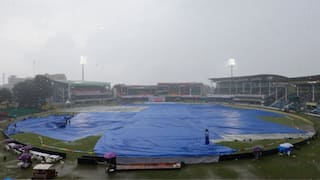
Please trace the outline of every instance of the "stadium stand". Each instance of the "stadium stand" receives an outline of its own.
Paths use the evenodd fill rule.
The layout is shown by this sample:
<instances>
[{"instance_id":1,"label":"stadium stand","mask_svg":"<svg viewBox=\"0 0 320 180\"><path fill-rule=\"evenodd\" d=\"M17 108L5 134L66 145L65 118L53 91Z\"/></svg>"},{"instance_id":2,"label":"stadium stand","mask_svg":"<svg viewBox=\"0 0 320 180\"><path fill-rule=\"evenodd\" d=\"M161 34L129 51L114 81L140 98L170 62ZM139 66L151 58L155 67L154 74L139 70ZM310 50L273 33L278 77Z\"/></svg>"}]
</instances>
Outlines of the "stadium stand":
<instances>
[{"instance_id":1,"label":"stadium stand","mask_svg":"<svg viewBox=\"0 0 320 180\"><path fill-rule=\"evenodd\" d=\"M207 95L206 89L203 83L159 83L156 85L148 85L144 86L140 85L131 85L119 84L114 86L114 96L121 99L121 100L126 102L131 101L151 101L155 102L164 101L168 101L173 102L171 101L194 100L199 100Z\"/></svg>"},{"instance_id":2,"label":"stadium stand","mask_svg":"<svg viewBox=\"0 0 320 180\"><path fill-rule=\"evenodd\" d=\"M279 108L292 108L296 109L301 106L305 106L311 102L317 105L320 99L320 75L297 77L290 78L284 76L269 74L258 74L260 75L242 76L233 77L213 78L208 79L215 85L214 95L228 95L232 96L232 101L241 103L256 104L264 105ZM290 99L290 97L297 97L299 100Z\"/></svg>"},{"instance_id":3,"label":"stadium stand","mask_svg":"<svg viewBox=\"0 0 320 180\"><path fill-rule=\"evenodd\" d=\"M68 102L75 103L86 103L93 102L98 103L112 99L112 92L110 83L103 82L83 81L60 81L52 80L53 89L53 93L52 102L55 103L64 103Z\"/></svg>"}]
</instances>

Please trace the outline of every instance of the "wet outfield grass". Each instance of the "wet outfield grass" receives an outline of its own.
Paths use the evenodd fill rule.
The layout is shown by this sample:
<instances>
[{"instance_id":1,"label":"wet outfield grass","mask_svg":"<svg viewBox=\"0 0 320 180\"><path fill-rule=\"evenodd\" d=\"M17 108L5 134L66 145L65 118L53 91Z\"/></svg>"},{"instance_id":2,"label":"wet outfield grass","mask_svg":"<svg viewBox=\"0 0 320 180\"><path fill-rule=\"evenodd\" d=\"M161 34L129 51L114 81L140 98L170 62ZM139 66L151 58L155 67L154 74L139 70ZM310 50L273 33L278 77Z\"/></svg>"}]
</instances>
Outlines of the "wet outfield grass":
<instances>
[{"instance_id":1,"label":"wet outfield grass","mask_svg":"<svg viewBox=\"0 0 320 180\"><path fill-rule=\"evenodd\" d=\"M64 164L58 164L57 169L59 173L58 179L211 179L215 178L222 179L264 179L268 178L273 179L318 179L320 176L320 155L317 153L320 152L320 139L313 139L309 144L302 146L300 150L295 150L294 155L290 157L286 156L273 155L263 157L259 160L246 159L242 160L226 161L210 164L188 165L180 170L143 171L122 172L110 175L105 174L103 165L92 166L88 165L77 165L76 160L70 157ZM0 178L10 177L18 179L25 178L30 178L32 173L31 169L23 170L16 167L17 162L17 156L12 152L5 151L4 148L0 148L0 155L1 159L0 168ZM320 118L308 117L314 124L315 129L319 132L320 130ZM0 141L4 140L4 138L1 134ZM7 156L7 160L3 160L3 156ZM37 136L33 137L40 142L38 137ZM43 142L50 142L46 138ZM84 146L88 146L88 144L84 142ZM89 138L92 142L95 140ZM61 142L53 142L58 144Z\"/></svg>"},{"instance_id":2,"label":"wet outfield grass","mask_svg":"<svg viewBox=\"0 0 320 180\"><path fill-rule=\"evenodd\" d=\"M89 136L75 141L69 142L54 139L49 137L43 136L38 135L33 133L22 133L11 136L11 138L16 140L20 142L24 142L26 144L30 144L35 147L48 149L49 150L66 153L69 160L70 159L75 159L83 154L90 155L94 155L93 148L101 136ZM74 152L78 150L83 151L88 153L80 153Z\"/></svg>"},{"instance_id":3,"label":"wet outfield grass","mask_svg":"<svg viewBox=\"0 0 320 180\"><path fill-rule=\"evenodd\" d=\"M268 178L276 179L280 178L284 179L301 178L306 179L319 178L320 170L320 157L317 152L320 152L320 139L312 140L309 145L305 145L301 149L294 152L295 157L281 156L275 155L263 157L259 160L253 160L249 159L219 162L220 163L193 165L189 165L179 170L149 171L141 171L123 172L112 175L105 175L103 165L94 166L86 165L77 165L75 160L68 160L63 166L59 165L57 169L59 172L59 179L201 179L224 178L228 179L233 178L247 179ZM23 178L30 178L31 174L31 170L21 170L15 167L17 162L16 157L12 152L4 152L2 148L1 155L6 154L8 158L5 162L1 163L0 167L3 171L0 172L0 177Z\"/></svg>"}]
</instances>

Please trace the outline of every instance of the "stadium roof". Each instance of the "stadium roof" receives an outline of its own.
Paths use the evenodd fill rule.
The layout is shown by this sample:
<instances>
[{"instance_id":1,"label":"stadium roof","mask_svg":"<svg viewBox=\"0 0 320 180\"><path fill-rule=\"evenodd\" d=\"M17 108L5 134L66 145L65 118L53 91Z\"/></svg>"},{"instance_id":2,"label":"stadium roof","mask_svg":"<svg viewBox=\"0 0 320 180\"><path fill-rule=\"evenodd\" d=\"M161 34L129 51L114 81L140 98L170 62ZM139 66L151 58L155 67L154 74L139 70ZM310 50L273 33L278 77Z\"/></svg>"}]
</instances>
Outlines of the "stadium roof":
<instances>
[{"instance_id":1,"label":"stadium roof","mask_svg":"<svg viewBox=\"0 0 320 180\"><path fill-rule=\"evenodd\" d=\"M295 84L301 84L316 83L320 83L320 75L304 76L299 77L295 77L289 78L284 76L271 74L257 74L259 75L241 76L232 77L213 78L208 79L214 82L223 82L232 81L260 81L258 80L266 81L271 80L269 81L278 82L289 82Z\"/></svg>"},{"instance_id":2,"label":"stadium roof","mask_svg":"<svg viewBox=\"0 0 320 180\"><path fill-rule=\"evenodd\" d=\"M289 81L292 82L320 82L320 75L314 75L310 76L305 76L297 77L289 78Z\"/></svg>"},{"instance_id":3,"label":"stadium roof","mask_svg":"<svg viewBox=\"0 0 320 180\"><path fill-rule=\"evenodd\" d=\"M288 77L283 76L279 75L269 74L260 74L256 75L242 76L231 77L213 78L208 79L214 82L229 81L253 81L264 80L281 81L287 81L288 79Z\"/></svg>"},{"instance_id":4,"label":"stadium roof","mask_svg":"<svg viewBox=\"0 0 320 180\"><path fill-rule=\"evenodd\" d=\"M180 83L158 83L158 85L203 85L203 83L199 82L184 82Z\"/></svg>"},{"instance_id":5,"label":"stadium roof","mask_svg":"<svg viewBox=\"0 0 320 180\"><path fill-rule=\"evenodd\" d=\"M177 86L185 86L183 85L188 86L199 85L203 85L203 83L195 82L185 82L181 83L159 83L156 85L131 85L119 84L115 85L115 87L119 87L134 88L138 89L157 88L159 86L166 86L170 85Z\"/></svg>"},{"instance_id":6,"label":"stadium roof","mask_svg":"<svg viewBox=\"0 0 320 180\"><path fill-rule=\"evenodd\" d=\"M125 87L131 87L129 88L133 87L132 88L138 87L137 88L143 87L152 88L156 87L156 85L130 85L120 84L118 84L114 86L117 86L122 87L120 86Z\"/></svg>"},{"instance_id":7,"label":"stadium roof","mask_svg":"<svg viewBox=\"0 0 320 180\"><path fill-rule=\"evenodd\" d=\"M111 84L107 82L88 81L82 81L78 80L80 81L74 80L68 80L66 81L57 81L60 82L64 83L69 84L70 82L71 86L108 86Z\"/></svg>"}]
</instances>

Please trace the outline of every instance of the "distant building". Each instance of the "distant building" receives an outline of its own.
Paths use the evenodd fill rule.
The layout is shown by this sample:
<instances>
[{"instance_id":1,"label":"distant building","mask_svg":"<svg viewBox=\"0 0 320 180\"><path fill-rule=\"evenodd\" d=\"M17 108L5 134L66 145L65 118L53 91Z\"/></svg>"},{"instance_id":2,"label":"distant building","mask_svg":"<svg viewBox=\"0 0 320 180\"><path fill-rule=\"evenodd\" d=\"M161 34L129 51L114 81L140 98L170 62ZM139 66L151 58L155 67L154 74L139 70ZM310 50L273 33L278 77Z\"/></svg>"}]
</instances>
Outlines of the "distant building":
<instances>
[{"instance_id":1,"label":"distant building","mask_svg":"<svg viewBox=\"0 0 320 180\"><path fill-rule=\"evenodd\" d=\"M156 85L132 85L118 84L113 87L115 96L123 100L142 101L177 101L183 98L200 98L207 95L207 90L206 86L202 83L159 83Z\"/></svg>"},{"instance_id":2,"label":"distant building","mask_svg":"<svg viewBox=\"0 0 320 180\"><path fill-rule=\"evenodd\" d=\"M156 95L157 86L151 85L132 85L118 84L118 85L113 86L116 97L133 96L152 96Z\"/></svg>"},{"instance_id":3,"label":"distant building","mask_svg":"<svg viewBox=\"0 0 320 180\"><path fill-rule=\"evenodd\" d=\"M197 97L206 96L205 87L203 83L192 82L190 83L158 83L157 88L157 94L160 95L170 96L187 97L194 96L192 97Z\"/></svg>"},{"instance_id":4,"label":"distant building","mask_svg":"<svg viewBox=\"0 0 320 180\"><path fill-rule=\"evenodd\" d=\"M26 80L30 80L34 78L33 77L21 78L18 77L14 75L12 75L8 77L8 83L3 85L2 87L4 88L8 88L11 89L17 84ZM64 74L46 74L42 75L45 76L52 80L59 80L66 81L67 79L66 75Z\"/></svg>"},{"instance_id":5,"label":"distant building","mask_svg":"<svg viewBox=\"0 0 320 180\"><path fill-rule=\"evenodd\" d=\"M73 103L79 103L98 102L96 103L102 102L108 100L112 98L112 92L110 83L105 82L85 81L60 81L52 80L53 90L52 102L57 103L64 103L68 102Z\"/></svg>"},{"instance_id":6,"label":"distant building","mask_svg":"<svg viewBox=\"0 0 320 180\"><path fill-rule=\"evenodd\" d=\"M45 76L52 80L61 81L66 81L67 79L66 75L64 74L44 74L44 76Z\"/></svg>"},{"instance_id":7,"label":"distant building","mask_svg":"<svg viewBox=\"0 0 320 180\"><path fill-rule=\"evenodd\" d=\"M17 76L13 75L12 75L8 77L8 83L3 86L10 89L11 89L17 84L24 81L28 79L33 79L31 78L18 78Z\"/></svg>"},{"instance_id":8,"label":"distant building","mask_svg":"<svg viewBox=\"0 0 320 180\"><path fill-rule=\"evenodd\" d=\"M213 78L209 79L215 86L214 94L211 94L212 97L219 98L233 98L234 101L239 102L270 105L279 101L288 102L290 97L296 96L300 98L300 101L308 102L309 101L315 102L319 102L320 98L320 75L299 77L295 77L291 78L279 75L267 74L258 74L260 75L242 76L231 77Z\"/></svg>"},{"instance_id":9,"label":"distant building","mask_svg":"<svg viewBox=\"0 0 320 180\"><path fill-rule=\"evenodd\" d=\"M118 98L122 100L129 101L148 101L149 97L157 96L156 95L157 86L153 85L132 85L118 84L113 87L113 91L114 97Z\"/></svg>"}]
</instances>

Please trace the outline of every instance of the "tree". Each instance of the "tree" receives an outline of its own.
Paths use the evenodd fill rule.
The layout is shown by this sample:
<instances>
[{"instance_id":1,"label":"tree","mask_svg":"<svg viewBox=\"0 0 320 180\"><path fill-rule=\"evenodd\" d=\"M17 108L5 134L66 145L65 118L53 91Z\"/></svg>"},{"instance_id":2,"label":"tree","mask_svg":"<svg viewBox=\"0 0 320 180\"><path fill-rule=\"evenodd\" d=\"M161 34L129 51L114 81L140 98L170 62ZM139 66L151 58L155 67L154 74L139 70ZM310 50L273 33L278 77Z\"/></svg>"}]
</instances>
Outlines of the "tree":
<instances>
[{"instance_id":1,"label":"tree","mask_svg":"<svg viewBox=\"0 0 320 180\"><path fill-rule=\"evenodd\" d=\"M52 88L51 80L46 77L41 75L37 75L34 80L27 80L19 83L15 85L13 89L13 93L16 99L16 100L19 104L19 106L28 107L40 107L46 103L46 99L52 96L53 91Z\"/></svg>"},{"instance_id":2,"label":"tree","mask_svg":"<svg viewBox=\"0 0 320 180\"><path fill-rule=\"evenodd\" d=\"M2 102L6 101L11 102L12 100L12 94L10 90L6 88L1 88L0 91L0 102Z\"/></svg>"},{"instance_id":3,"label":"tree","mask_svg":"<svg viewBox=\"0 0 320 180\"><path fill-rule=\"evenodd\" d=\"M19 106L26 107L38 107L38 101L36 89L35 85L33 80L27 80L16 84L13 88L13 92L15 99L19 104Z\"/></svg>"},{"instance_id":4,"label":"tree","mask_svg":"<svg viewBox=\"0 0 320 180\"><path fill-rule=\"evenodd\" d=\"M41 75L37 75L34 80L34 84L35 86L38 98L38 104L42 106L44 104L45 104L47 98L51 96L52 96L53 92L53 88L51 82L51 80L45 76Z\"/></svg>"}]
</instances>

